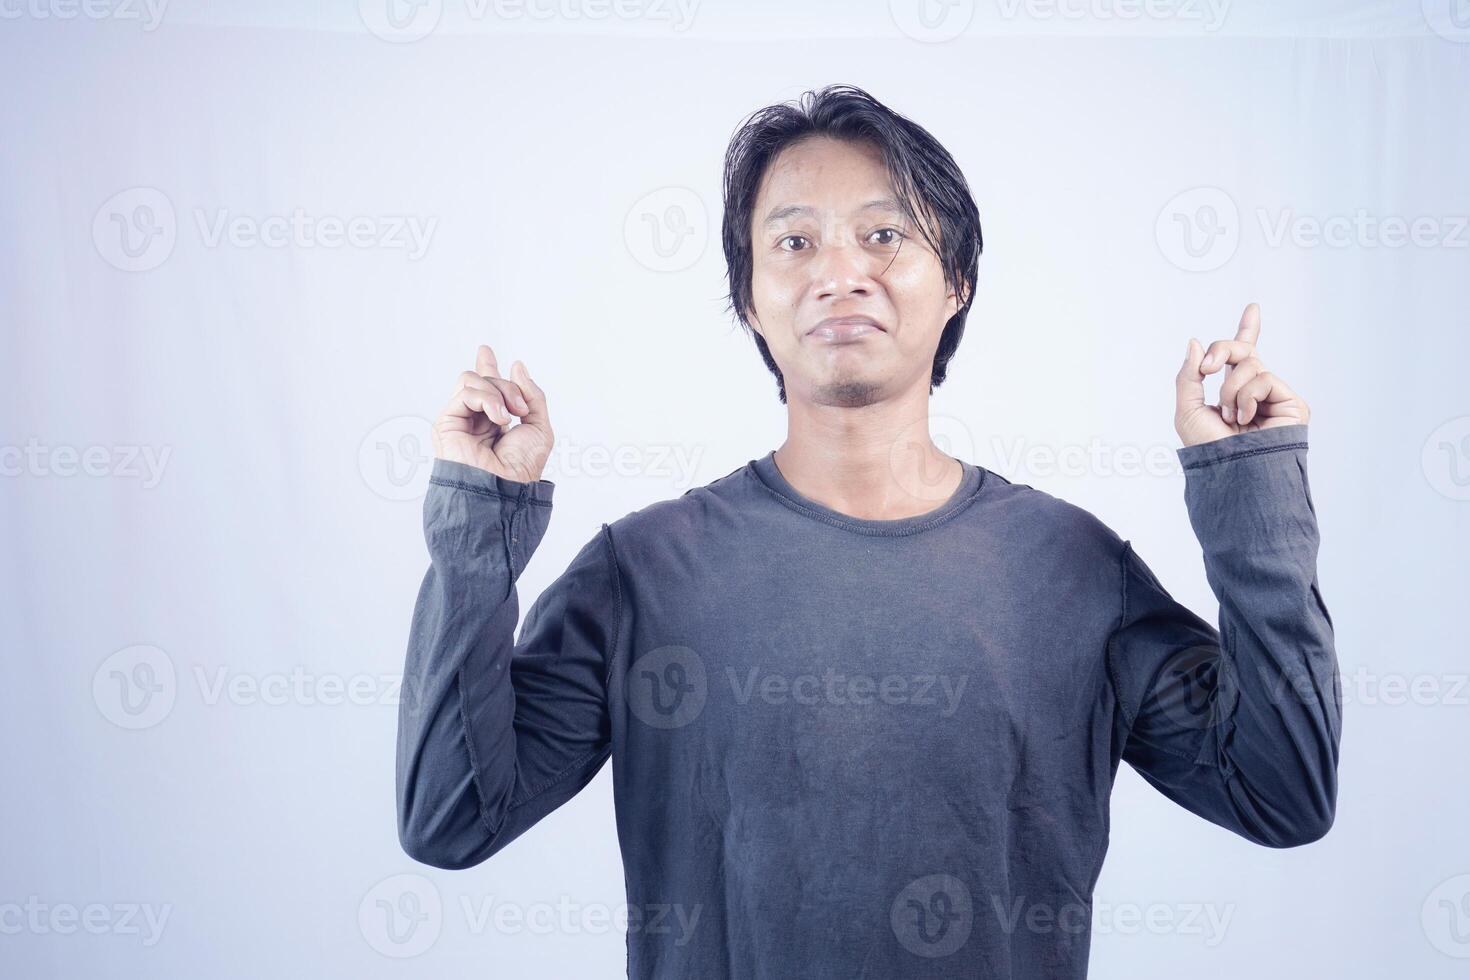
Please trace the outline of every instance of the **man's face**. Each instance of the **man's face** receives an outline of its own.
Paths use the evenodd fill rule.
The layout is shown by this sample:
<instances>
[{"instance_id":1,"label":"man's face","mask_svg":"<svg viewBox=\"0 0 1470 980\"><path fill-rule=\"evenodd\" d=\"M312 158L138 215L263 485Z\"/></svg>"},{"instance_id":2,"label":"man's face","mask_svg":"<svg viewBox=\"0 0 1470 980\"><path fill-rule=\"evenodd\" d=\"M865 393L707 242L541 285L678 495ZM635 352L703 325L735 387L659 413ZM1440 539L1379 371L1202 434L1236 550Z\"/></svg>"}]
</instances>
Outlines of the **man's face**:
<instances>
[{"instance_id":1,"label":"man's face","mask_svg":"<svg viewBox=\"0 0 1470 980\"><path fill-rule=\"evenodd\" d=\"M939 259L900 210L879 150L871 145L815 137L787 148L769 165L756 199L752 231L752 326L762 336L783 376L788 400L854 407L878 402L921 384L926 394L934 356L944 326L959 308L954 293L946 287ZM873 323L830 323L831 318L866 317Z\"/></svg>"}]
</instances>

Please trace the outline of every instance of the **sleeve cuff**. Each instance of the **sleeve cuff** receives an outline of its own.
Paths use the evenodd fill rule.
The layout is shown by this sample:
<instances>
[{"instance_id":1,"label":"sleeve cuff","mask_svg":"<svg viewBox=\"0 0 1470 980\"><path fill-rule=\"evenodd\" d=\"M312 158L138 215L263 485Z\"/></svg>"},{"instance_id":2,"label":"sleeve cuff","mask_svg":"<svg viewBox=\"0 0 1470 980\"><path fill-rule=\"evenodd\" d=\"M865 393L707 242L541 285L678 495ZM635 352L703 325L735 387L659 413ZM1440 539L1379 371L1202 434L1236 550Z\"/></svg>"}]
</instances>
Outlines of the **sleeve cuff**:
<instances>
[{"instance_id":1,"label":"sleeve cuff","mask_svg":"<svg viewBox=\"0 0 1470 980\"><path fill-rule=\"evenodd\" d=\"M1305 423L1260 430L1254 430L1177 450L1185 473L1184 495L1192 527L1207 556L1296 547L1299 540L1316 538L1316 522L1306 473L1307 440Z\"/></svg>"},{"instance_id":2,"label":"sleeve cuff","mask_svg":"<svg viewBox=\"0 0 1470 980\"><path fill-rule=\"evenodd\" d=\"M1308 424L1300 423L1239 433L1216 440L1180 448L1176 452L1185 472L1233 459L1285 450L1303 449L1307 447Z\"/></svg>"},{"instance_id":3,"label":"sleeve cuff","mask_svg":"<svg viewBox=\"0 0 1470 980\"><path fill-rule=\"evenodd\" d=\"M513 501L519 499L524 494L529 502L534 505L551 506L555 484L551 480L540 479L529 482L511 480L477 467L436 457L433 462L430 478L431 483L505 498Z\"/></svg>"}]
</instances>

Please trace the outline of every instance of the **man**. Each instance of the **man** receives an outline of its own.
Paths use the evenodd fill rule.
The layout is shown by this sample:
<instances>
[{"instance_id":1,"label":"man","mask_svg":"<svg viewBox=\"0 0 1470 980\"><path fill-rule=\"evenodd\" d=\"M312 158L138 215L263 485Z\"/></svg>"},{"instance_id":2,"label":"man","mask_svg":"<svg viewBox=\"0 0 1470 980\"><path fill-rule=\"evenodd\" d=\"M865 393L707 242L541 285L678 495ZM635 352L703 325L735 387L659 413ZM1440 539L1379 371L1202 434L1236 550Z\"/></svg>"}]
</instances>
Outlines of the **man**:
<instances>
[{"instance_id":1,"label":"man","mask_svg":"<svg viewBox=\"0 0 1470 980\"><path fill-rule=\"evenodd\" d=\"M953 159L926 131L849 86L757 112L735 136L726 163L724 240L733 306L774 375L789 418L783 445L722 478L604 525L529 610L518 641L516 580L549 524L554 485L539 478L553 442L546 394L518 361L506 378L485 346L435 426L436 461L424 511L431 562L413 618L398 746L399 835L409 855L440 868L468 868L495 854L587 784L610 756L629 907L629 976L718 978L1085 977L1092 893L1108 843L1110 791L1120 759L1193 813L1267 847L1293 847L1320 839L1334 821L1341 696L1330 619L1316 585L1317 528L1305 470L1308 406L1258 356L1259 308L1248 306L1233 339L1189 345L1175 385L1187 508L1220 609L1220 632L1172 599L1130 545L1086 511L943 452L927 437L928 398L960 341L982 247L976 206ZM1229 366L1217 407L1204 404L1203 378Z\"/></svg>"}]
</instances>

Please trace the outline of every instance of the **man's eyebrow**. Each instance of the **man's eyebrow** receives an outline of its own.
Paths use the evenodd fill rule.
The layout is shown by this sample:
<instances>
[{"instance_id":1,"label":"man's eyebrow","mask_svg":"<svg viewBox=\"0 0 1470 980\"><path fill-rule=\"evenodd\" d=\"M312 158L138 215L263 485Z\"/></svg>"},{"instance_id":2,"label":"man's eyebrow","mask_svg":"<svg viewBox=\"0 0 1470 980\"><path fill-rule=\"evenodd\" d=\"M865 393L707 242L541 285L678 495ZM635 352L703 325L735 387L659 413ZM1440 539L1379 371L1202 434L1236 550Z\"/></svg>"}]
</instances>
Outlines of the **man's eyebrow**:
<instances>
[{"instance_id":1,"label":"man's eyebrow","mask_svg":"<svg viewBox=\"0 0 1470 980\"><path fill-rule=\"evenodd\" d=\"M763 226L769 226L793 217L815 215L815 209L807 205L786 205L773 208L763 221ZM904 212L900 204L892 198L883 198L870 201L859 207L857 211L881 210L903 216Z\"/></svg>"}]
</instances>

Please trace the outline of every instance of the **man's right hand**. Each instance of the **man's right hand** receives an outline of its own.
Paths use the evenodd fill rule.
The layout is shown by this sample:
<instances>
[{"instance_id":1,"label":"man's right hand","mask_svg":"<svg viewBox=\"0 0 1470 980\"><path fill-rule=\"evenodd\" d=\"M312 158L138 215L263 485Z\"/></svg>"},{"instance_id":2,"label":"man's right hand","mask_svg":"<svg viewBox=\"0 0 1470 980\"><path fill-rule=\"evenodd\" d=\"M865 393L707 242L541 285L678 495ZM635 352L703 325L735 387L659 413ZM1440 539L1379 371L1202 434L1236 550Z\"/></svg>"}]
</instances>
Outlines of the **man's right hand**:
<instances>
[{"instance_id":1,"label":"man's right hand","mask_svg":"<svg viewBox=\"0 0 1470 980\"><path fill-rule=\"evenodd\" d=\"M462 372L452 399L434 423L431 439L436 457L473 466L510 480L529 483L540 479L554 440L544 393L530 377L520 360L512 364L511 379L501 379L493 349L483 344L477 350L475 370ZM520 423L512 426L512 415L520 417Z\"/></svg>"}]
</instances>

